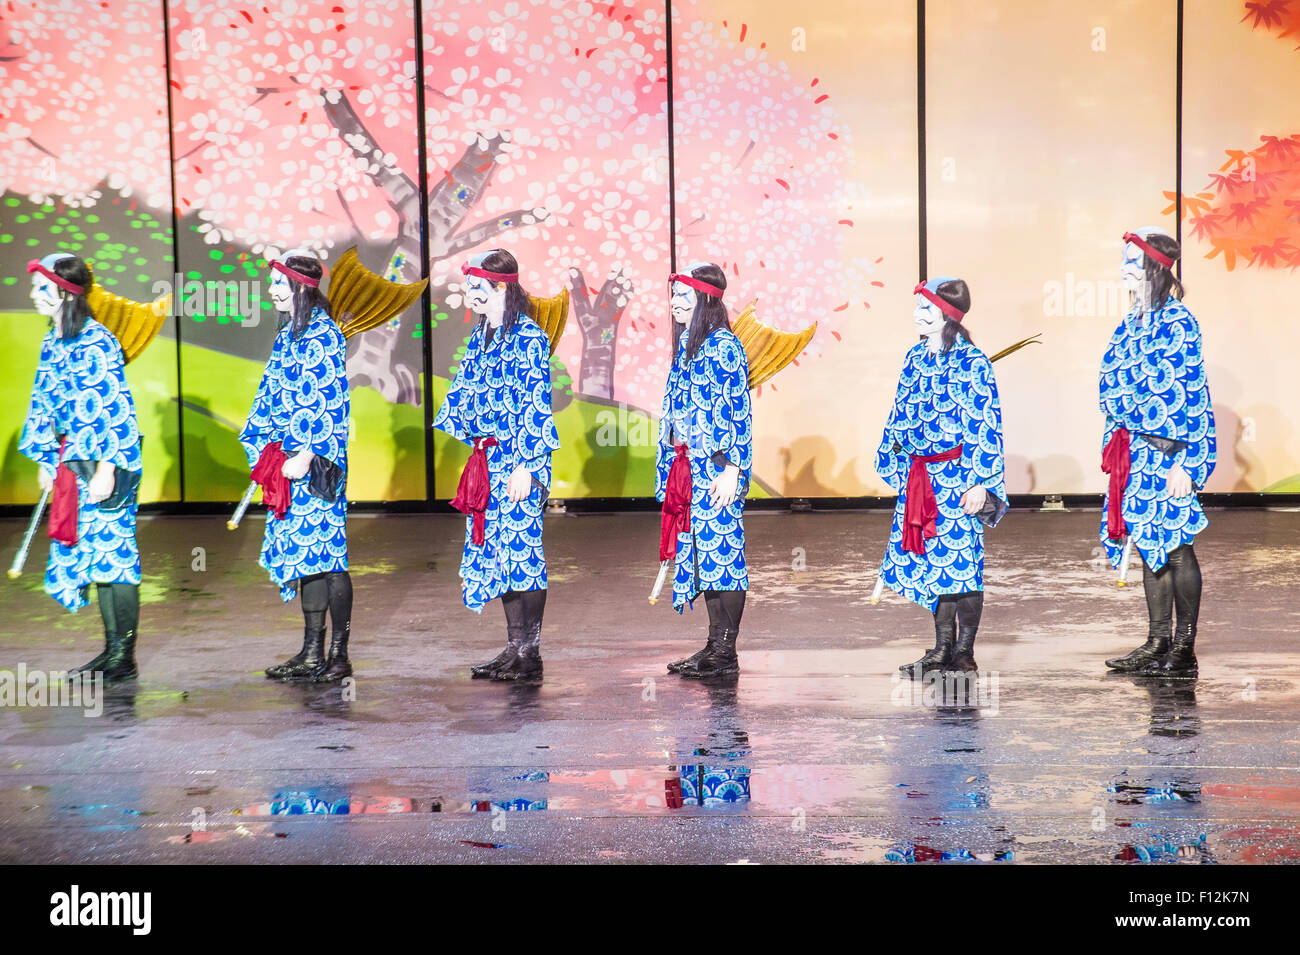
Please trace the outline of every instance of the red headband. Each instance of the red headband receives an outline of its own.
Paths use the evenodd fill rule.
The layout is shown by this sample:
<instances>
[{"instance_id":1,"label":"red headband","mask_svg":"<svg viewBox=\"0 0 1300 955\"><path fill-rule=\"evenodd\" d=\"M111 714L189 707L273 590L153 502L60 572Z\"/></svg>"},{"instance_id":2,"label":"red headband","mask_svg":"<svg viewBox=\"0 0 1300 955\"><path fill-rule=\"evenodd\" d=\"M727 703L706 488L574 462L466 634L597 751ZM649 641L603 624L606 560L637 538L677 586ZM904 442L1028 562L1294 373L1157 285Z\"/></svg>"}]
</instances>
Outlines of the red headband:
<instances>
[{"instance_id":1,"label":"red headband","mask_svg":"<svg viewBox=\"0 0 1300 955\"><path fill-rule=\"evenodd\" d=\"M270 263L271 267L285 275L289 278L311 288L319 288L321 279L311 277L288 266L278 261L272 260ZM325 273L325 268L322 263L322 272Z\"/></svg>"},{"instance_id":2,"label":"red headband","mask_svg":"<svg viewBox=\"0 0 1300 955\"><path fill-rule=\"evenodd\" d=\"M923 282L917 284L913 293L922 295L934 304L945 314L959 323L963 318L965 313L960 310L954 305L941 298L937 293L932 291Z\"/></svg>"},{"instance_id":3,"label":"red headband","mask_svg":"<svg viewBox=\"0 0 1300 955\"><path fill-rule=\"evenodd\" d=\"M27 265L27 273L38 272L50 280L56 285L68 293L75 295L83 295L85 291L84 287L73 283L59 276L41 264L39 260L31 260Z\"/></svg>"},{"instance_id":4,"label":"red headband","mask_svg":"<svg viewBox=\"0 0 1300 955\"><path fill-rule=\"evenodd\" d=\"M1131 232L1126 232L1123 237L1126 242L1131 242L1143 250L1145 254L1166 268L1171 268L1174 263L1174 259L1160 252L1138 235Z\"/></svg>"},{"instance_id":5,"label":"red headband","mask_svg":"<svg viewBox=\"0 0 1300 955\"><path fill-rule=\"evenodd\" d=\"M670 288L673 282L681 282L699 292L719 298L723 297L724 289L708 283L687 274L672 274L669 279Z\"/></svg>"},{"instance_id":6,"label":"red headband","mask_svg":"<svg viewBox=\"0 0 1300 955\"><path fill-rule=\"evenodd\" d=\"M513 273L493 272L479 267L467 265L462 265L462 274L468 276L477 276L495 282L517 283L519 280L518 272Z\"/></svg>"}]
</instances>

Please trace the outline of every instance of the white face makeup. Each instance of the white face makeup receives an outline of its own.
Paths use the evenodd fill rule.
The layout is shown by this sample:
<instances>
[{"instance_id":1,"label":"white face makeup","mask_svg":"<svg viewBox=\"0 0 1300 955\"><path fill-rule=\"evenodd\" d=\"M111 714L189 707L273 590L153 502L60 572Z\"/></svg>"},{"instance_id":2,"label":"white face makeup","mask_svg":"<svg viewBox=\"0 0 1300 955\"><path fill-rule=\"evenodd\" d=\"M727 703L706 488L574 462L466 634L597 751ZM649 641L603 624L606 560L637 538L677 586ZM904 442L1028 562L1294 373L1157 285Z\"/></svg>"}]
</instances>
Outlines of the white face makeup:
<instances>
[{"instance_id":1,"label":"white face makeup","mask_svg":"<svg viewBox=\"0 0 1300 955\"><path fill-rule=\"evenodd\" d=\"M61 304L60 290L45 276L38 273L32 273L32 282L31 299L38 313L43 316L53 318L59 309Z\"/></svg>"},{"instance_id":2,"label":"white face makeup","mask_svg":"<svg viewBox=\"0 0 1300 955\"><path fill-rule=\"evenodd\" d=\"M506 282L494 283L480 276L471 275L466 277L466 302L472 312L485 316L489 324L498 326L503 323L506 291Z\"/></svg>"},{"instance_id":3,"label":"white face makeup","mask_svg":"<svg viewBox=\"0 0 1300 955\"><path fill-rule=\"evenodd\" d=\"M272 268L269 292L274 307L277 312L290 313L293 293L291 283L287 276Z\"/></svg>"},{"instance_id":4,"label":"white face makeup","mask_svg":"<svg viewBox=\"0 0 1300 955\"><path fill-rule=\"evenodd\" d=\"M913 315L915 327L918 334L932 339L942 331L945 319L938 307L922 295L917 294L917 306Z\"/></svg>"},{"instance_id":5,"label":"white face makeup","mask_svg":"<svg viewBox=\"0 0 1300 955\"><path fill-rule=\"evenodd\" d=\"M1124 245L1121 273L1121 281L1125 290L1137 294L1141 293L1145 281L1144 260L1144 253L1138 246L1130 242Z\"/></svg>"},{"instance_id":6,"label":"white face makeup","mask_svg":"<svg viewBox=\"0 0 1300 955\"><path fill-rule=\"evenodd\" d=\"M671 300L670 305L673 319L680 324L688 324L694 314L698 299L698 294L695 289L677 280L672 286Z\"/></svg>"}]
</instances>

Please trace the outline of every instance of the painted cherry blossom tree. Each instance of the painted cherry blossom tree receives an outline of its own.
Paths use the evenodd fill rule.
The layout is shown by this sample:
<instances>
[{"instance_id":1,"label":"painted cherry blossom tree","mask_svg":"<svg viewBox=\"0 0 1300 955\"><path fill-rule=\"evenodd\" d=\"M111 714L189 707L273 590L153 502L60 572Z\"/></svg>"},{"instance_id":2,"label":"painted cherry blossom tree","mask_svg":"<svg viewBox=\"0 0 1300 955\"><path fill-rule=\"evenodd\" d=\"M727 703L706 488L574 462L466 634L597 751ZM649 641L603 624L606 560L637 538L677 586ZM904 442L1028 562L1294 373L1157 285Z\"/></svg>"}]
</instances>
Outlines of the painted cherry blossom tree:
<instances>
[{"instance_id":1,"label":"painted cherry blossom tree","mask_svg":"<svg viewBox=\"0 0 1300 955\"><path fill-rule=\"evenodd\" d=\"M420 274L419 226L426 213L435 318L461 307L459 266L467 254L499 244L517 252L529 290L546 296L568 286L575 319L558 355L574 371L579 394L654 407L667 361L666 277L669 269L666 22L659 0L589 3L570 0L439 0L422 6L428 210L420 210L414 18L408 0L284 0L272 5L176 0L170 6L176 202L186 243L194 230L204 243L261 256L306 244L328 258L342 244L383 250L389 277L410 282ZM834 339L837 314L865 300L870 264L841 261L851 204L867 199L841 184L851 146L816 78L797 75L739 28L714 22L708 0L674 3L679 265L698 257L723 261L732 277L731 305L758 297L764 321L789 328L827 320L813 350ZM159 102L98 80L95 65L108 57L140 64L134 73L164 83L154 5L143 1L86 7L84 16L55 15L38 4L8 4L4 104L5 181L18 191L41 195L42 138L75 145L56 181L63 201L94 203L100 183L142 193L155 208L166 208L169 190L155 159L166 150L167 117ZM358 337L350 362L354 383L374 385L392 401L418 403L418 318L408 314L402 323ZM792 279L785 265L796 260L804 272L833 271L841 280L816 287ZM435 328L436 350L449 356L465 333L454 321Z\"/></svg>"},{"instance_id":2,"label":"painted cherry blossom tree","mask_svg":"<svg viewBox=\"0 0 1300 955\"><path fill-rule=\"evenodd\" d=\"M165 53L158 25L158 4L149 0L118 0L114 3L63 5L29 2L0 4L0 191L21 194L38 203L53 202L76 208L92 208L108 195L132 198L157 211L168 210L171 200L166 158L169 129L165 98Z\"/></svg>"},{"instance_id":3,"label":"painted cherry blossom tree","mask_svg":"<svg viewBox=\"0 0 1300 955\"><path fill-rule=\"evenodd\" d=\"M844 250L855 212L869 202L870 194L851 177L852 140L835 113L832 92L821 87L817 77L777 58L762 39L750 35L747 24L707 19L711 4L702 0L695 4L674 4L674 135L676 155L678 267L683 268L696 261L715 261L728 272L728 303L734 311L757 299L759 319L787 331L822 323L807 353L813 357L841 337L836 325L870 308L870 295L883 284L871 276L880 259L849 257ZM644 367L629 371L639 390L654 392L658 384ZM655 334L652 348L667 351L662 335Z\"/></svg>"},{"instance_id":4,"label":"painted cherry blossom tree","mask_svg":"<svg viewBox=\"0 0 1300 955\"><path fill-rule=\"evenodd\" d=\"M519 257L526 286L535 294L550 295L568 285L577 335L566 335L558 355L577 371L577 393L607 399L615 397L615 359L621 335L640 322L645 289L661 286L668 270L666 29L662 3L628 0L599 4L543 0L521 0L493 6L463 0L424 5L425 91L431 188L465 188L464 176L449 167L464 144L482 144L484 151L482 210L490 222L513 227L501 241ZM431 254L431 282L449 289L445 300L452 310L461 304L460 256L439 257L436 245ZM474 233L440 221L431 201L430 231L466 238L458 252L484 241ZM448 55L458 44L464 55ZM471 195L481 183L468 182Z\"/></svg>"},{"instance_id":5,"label":"painted cherry blossom tree","mask_svg":"<svg viewBox=\"0 0 1300 955\"><path fill-rule=\"evenodd\" d=\"M494 10L469 0L425 5L426 94L431 176L465 144L500 136L489 170L496 179L482 200L485 212L512 219L531 206L534 218L508 235L531 289L553 293L558 268L565 269L580 337L566 336L558 354L575 369L580 394L656 408L668 359L667 100L663 5L655 2L574 3L561 0L517 0ZM679 267L694 258L720 260L735 278L729 302L738 307L758 296L768 305L761 317L777 327L794 328L822 320L825 342L836 339L835 322L851 303L865 306L872 263L843 260L843 236L851 226L851 206L868 198L843 180L851 155L849 142L815 77L798 77L756 42L745 43L745 30L713 22L710 2L673 3L674 59L679 78L675 104ZM432 263L433 281L449 288L448 305L459 306L458 259ZM789 262L839 276L818 288L791 278ZM447 57L453 36L469 38L468 58Z\"/></svg>"}]
</instances>

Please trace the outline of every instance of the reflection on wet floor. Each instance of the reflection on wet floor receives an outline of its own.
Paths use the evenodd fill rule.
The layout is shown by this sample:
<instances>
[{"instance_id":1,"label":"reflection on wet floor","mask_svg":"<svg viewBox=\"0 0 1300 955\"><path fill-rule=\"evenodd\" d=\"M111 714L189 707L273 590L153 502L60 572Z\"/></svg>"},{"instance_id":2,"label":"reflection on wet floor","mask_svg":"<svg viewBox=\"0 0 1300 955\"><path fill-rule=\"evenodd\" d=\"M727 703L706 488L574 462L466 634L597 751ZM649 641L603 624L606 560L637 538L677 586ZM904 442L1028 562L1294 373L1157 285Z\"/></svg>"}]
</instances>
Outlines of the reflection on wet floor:
<instances>
[{"instance_id":1,"label":"reflection on wet floor","mask_svg":"<svg viewBox=\"0 0 1300 955\"><path fill-rule=\"evenodd\" d=\"M1142 641L1145 615L1140 590L1119 591L1091 566L1098 514L1012 515L989 540L989 592L977 655L981 669L971 681L900 680L896 668L927 641L925 612L891 598L872 608L867 599L886 517L869 513L766 515L749 529L752 591L742 634L740 680L703 685L664 674L663 664L697 648L706 622L702 609L682 616L645 607L652 572L641 544L655 539L654 515L548 517L548 555L571 579L548 600L544 684L511 687L470 681L465 667L498 650L503 628L492 607L479 618L460 609L455 572L463 521L434 516L358 521L354 533L356 690L271 683L259 672L297 647L298 607L280 603L256 566L258 534L227 533L219 520L142 521L147 573L138 683L108 690L98 719L71 708L0 708L0 861L284 862L719 861L947 864L1041 863L1175 864L1300 862L1300 655L1293 637L1300 624L1284 597L1300 584L1290 547L1300 533L1300 514L1218 513L1198 549L1206 579L1199 681L1107 675L1100 661ZM90 617L51 614L35 580L0 593L0 666L68 668L97 650ZM207 574L173 556L207 548ZM806 551L806 571L789 571L791 547ZM0 547L22 528L0 523Z\"/></svg>"}]
</instances>

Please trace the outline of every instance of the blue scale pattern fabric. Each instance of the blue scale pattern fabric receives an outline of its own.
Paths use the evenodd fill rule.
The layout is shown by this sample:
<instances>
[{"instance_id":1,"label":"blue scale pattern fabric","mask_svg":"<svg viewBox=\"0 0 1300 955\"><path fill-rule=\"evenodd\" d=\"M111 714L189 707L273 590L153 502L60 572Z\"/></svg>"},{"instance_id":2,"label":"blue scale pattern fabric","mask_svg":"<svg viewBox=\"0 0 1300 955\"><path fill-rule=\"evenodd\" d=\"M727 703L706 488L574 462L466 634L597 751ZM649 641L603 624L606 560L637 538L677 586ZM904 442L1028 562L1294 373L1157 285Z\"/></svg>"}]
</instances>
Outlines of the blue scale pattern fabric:
<instances>
[{"instance_id":1,"label":"blue scale pattern fabric","mask_svg":"<svg viewBox=\"0 0 1300 955\"><path fill-rule=\"evenodd\" d=\"M548 583L543 544L543 513L551 480L551 453L561 447L552 412L549 341L546 332L522 314L509 332L498 330L486 344L482 322L472 332L463 358L433 426L471 446L474 437L496 437L498 445L486 449L491 495L485 518L484 544L475 546L472 539L472 520L468 515L460 573L464 605L476 612L508 591L546 590ZM510 502L507 490L510 474L521 463L532 473L534 481L529 496L519 502Z\"/></svg>"},{"instance_id":2,"label":"blue scale pattern fabric","mask_svg":"<svg viewBox=\"0 0 1300 955\"><path fill-rule=\"evenodd\" d=\"M876 470L898 494L888 546L880 571L886 586L933 613L940 596L983 590L984 527L977 517L966 515L960 500L966 489L978 484L1005 501L1003 441L1000 403L991 363L979 349L959 336L947 353L932 354L923 340L908 351L900 375L896 395L876 457ZM912 456L927 456L948 451L960 444L964 447L960 459L926 465L934 490L937 508L936 537L927 539L924 556L902 549L908 475Z\"/></svg>"}]
</instances>

